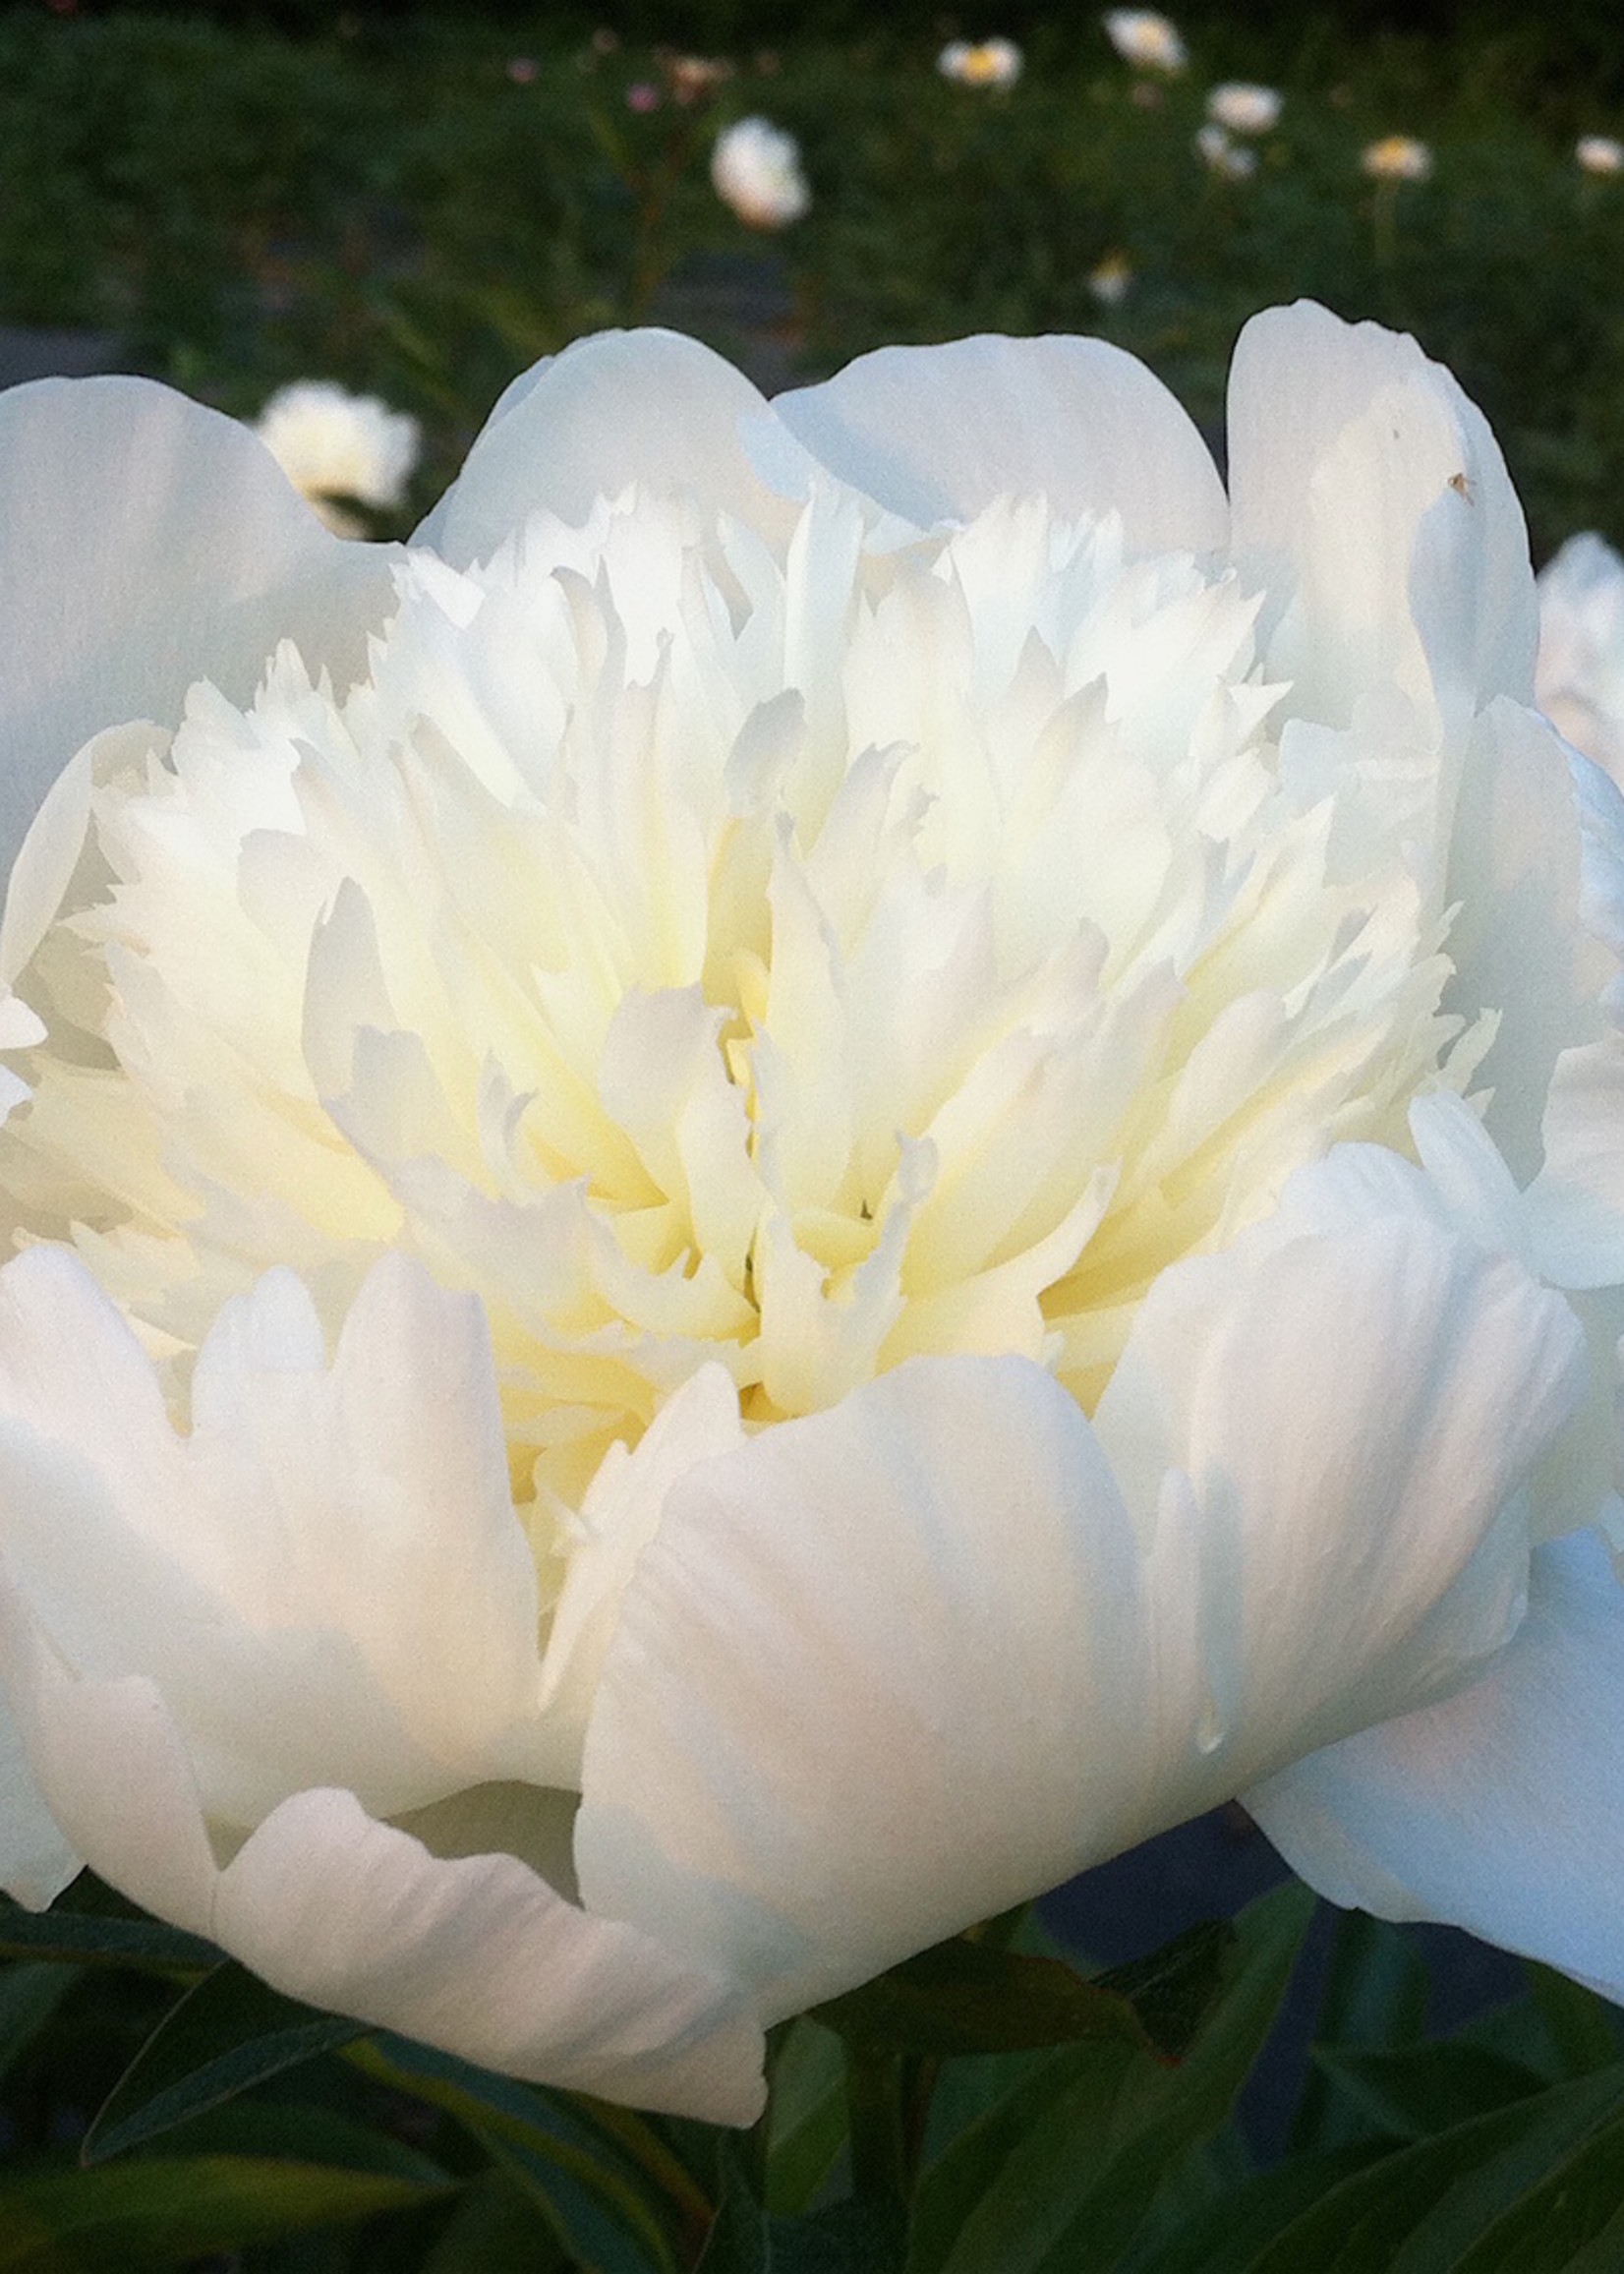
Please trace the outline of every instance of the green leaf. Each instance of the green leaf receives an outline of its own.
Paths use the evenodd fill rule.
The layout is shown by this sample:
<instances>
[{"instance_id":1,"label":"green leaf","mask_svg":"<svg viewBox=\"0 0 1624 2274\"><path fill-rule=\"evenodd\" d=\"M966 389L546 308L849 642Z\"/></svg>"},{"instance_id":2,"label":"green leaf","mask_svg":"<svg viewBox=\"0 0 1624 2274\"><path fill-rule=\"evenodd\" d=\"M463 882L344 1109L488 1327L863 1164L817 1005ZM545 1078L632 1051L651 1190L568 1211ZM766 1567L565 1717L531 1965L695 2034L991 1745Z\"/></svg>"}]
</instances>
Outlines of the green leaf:
<instances>
[{"instance_id":1,"label":"green leaf","mask_svg":"<svg viewBox=\"0 0 1624 2274\"><path fill-rule=\"evenodd\" d=\"M1621 2044L1618 2009L1608 2001L1554 1969L1531 1960L1524 1960L1534 2001L1544 2024L1563 2076L1581 2076L1617 2063L1624 2049Z\"/></svg>"},{"instance_id":2,"label":"green leaf","mask_svg":"<svg viewBox=\"0 0 1624 2274\"><path fill-rule=\"evenodd\" d=\"M1350 2102L1360 2108L1376 2131L1403 2139L1421 2139L1538 2092L1544 2080L1528 2069L1492 2053L1467 2044L1440 2042L1388 2052L1316 2045L1312 2057Z\"/></svg>"},{"instance_id":3,"label":"green leaf","mask_svg":"<svg viewBox=\"0 0 1624 2274\"><path fill-rule=\"evenodd\" d=\"M1388 2049L1417 2042L1423 2034L1429 1984L1426 1968L1412 1938L1399 1927L1357 1910L1338 1913L1316 2031L1318 2039L1342 2048ZM1323 2068L1310 2070L1292 2128L1291 2144L1297 2149L1343 2145L1365 2128L1363 2114L1340 2099L1331 2076Z\"/></svg>"},{"instance_id":4,"label":"green leaf","mask_svg":"<svg viewBox=\"0 0 1624 2274\"><path fill-rule=\"evenodd\" d=\"M51 2174L0 2187L0 2274L130 2274L213 2251L231 2250L303 2229L423 2203L441 2191L395 2177L260 2159L212 2157L137 2161L114 2169Z\"/></svg>"},{"instance_id":5,"label":"green leaf","mask_svg":"<svg viewBox=\"0 0 1624 2274\"><path fill-rule=\"evenodd\" d=\"M1610 2274L1624 2263L1624 2121L1614 2120L1555 2166L1546 2179L1492 2224L1456 2263L1452 2274Z\"/></svg>"},{"instance_id":6,"label":"green leaf","mask_svg":"<svg viewBox=\"0 0 1624 2274\"><path fill-rule=\"evenodd\" d=\"M714 2225L694 2274L899 2274L905 2249L899 2210L894 2216L875 2203L847 2200L808 2216L790 2218L768 2216L746 2179L739 2156L725 2145L722 2156L722 2196Z\"/></svg>"},{"instance_id":7,"label":"green leaf","mask_svg":"<svg viewBox=\"0 0 1624 2274\"><path fill-rule=\"evenodd\" d=\"M1182 2054L1216 1987L1229 1929L1215 1922L1196 1929L1145 1963L1089 1981L1059 1957L1029 1956L960 1937L921 1952L860 1988L812 2010L811 2017L849 2041L872 2048L937 2058L1032 2050L1097 2039L1120 2040L1163 2059Z\"/></svg>"},{"instance_id":8,"label":"green leaf","mask_svg":"<svg viewBox=\"0 0 1624 2274\"><path fill-rule=\"evenodd\" d=\"M711 2221L711 2207L677 2161L645 2127L620 2125L620 2111L607 2111L601 2123L583 2096L549 2093L485 2070L448 2055L387 2034L353 2045L346 2056L368 2075L445 2111L466 2128L541 2211L560 2245L590 2274L670 2274L693 2255ZM627 2151L625 2140L643 2138L663 2186Z\"/></svg>"},{"instance_id":9,"label":"green leaf","mask_svg":"<svg viewBox=\"0 0 1624 2274\"><path fill-rule=\"evenodd\" d=\"M1114 2262L1176 2158L1222 2124L1266 2038L1314 1905L1309 1892L1294 1883L1273 1893L1243 1914L1216 2004L1180 2068L1169 2070L1146 2061L1126 2043L1097 2043L1057 2053L983 2119L959 2136L927 2174L918 2194L909 2274L1072 2274Z\"/></svg>"},{"instance_id":10,"label":"green leaf","mask_svg":"<svg viewBox=\"0 0 1624 2274\"><path fill-rule=\"evenodd\" d=\"M352 2042L365 2026L350 2018L324 2013L280 1995L235 1962L227 1960L179 2000L138 2054L93 2122L81 2147L82 2162L97 2164L315 2056Z\"/></svg>"},{"instance_id":11,"label":"green leaf","mask_svg":"<svg viewBox=\"0 0 1624 2274\"><path fill-rule=\"evenodd\" d=\"M154 1921L60 1908L33 1913L0 1896L0 1956L198 1971L218 1966L222 1953L207 1941Z\"/></svg>"},{"instance_id":12,"label":"green leaf","mask_svg":"<svg viewBox=\"0 0 1624 2274\"><path fill-rule=\"evenodd\" d=\"M1337 2149L1313 2151L1295 2157L1233 2187L1151 2249L1135 2248L1129 2259L1132 2274L1245 2274L1265 2245L1341 2182L1369 2165L1384 2152L1379 2141L1363 2141Z\"/></svg>"},{"instance_id":13,"label":"green leaf","mask_svg":"<svg viewBox=\"0 0 1624 2274\"><path fill-rule=\"evenodd\" d=\"M0 1973L0 2077L5 2076L48 2023L69 1990L81 1977L80 1967L44 1961L8 1964Z\"/></svg>"},{"instance_id":14,"label":"green leaf","mask_svg":"<svg viewBox=\"0 0 1624 2274\"><path fill-rule=\"evenodd\" d=\"M846 2117L843 2060L839 2039L807 2017L791 2022L772 2058L766 2194L770 2211L789 2216L804 2211L830 2177L846 2136Z\"/></svg>"},{"instance_id":15,"label":"green leaf","mask_svg":"<svg viewBox=\"0 0 1624 2274\"><path fill-rule=\"evenodd\" d=\"M573 2263L548 2227L536 2217L530 2198L504 2172L485 2172L466 2189L451 2218L422 2263L418 2274L572 2274Z\"/></svg>"},{"instance_id":16,"label":"green leaf","mask_svg":"<svg viewBox=\"0 0 1624 2274\"><path fill-rule=\"evenodd\" d=\"M1603 2128L1617 2137L1624 2066L1550 2088L1390 2154L1331 2189L1245 2265L1245 2274L1447 2274L1492 2226Z\"/></svg>"}]
</instances>

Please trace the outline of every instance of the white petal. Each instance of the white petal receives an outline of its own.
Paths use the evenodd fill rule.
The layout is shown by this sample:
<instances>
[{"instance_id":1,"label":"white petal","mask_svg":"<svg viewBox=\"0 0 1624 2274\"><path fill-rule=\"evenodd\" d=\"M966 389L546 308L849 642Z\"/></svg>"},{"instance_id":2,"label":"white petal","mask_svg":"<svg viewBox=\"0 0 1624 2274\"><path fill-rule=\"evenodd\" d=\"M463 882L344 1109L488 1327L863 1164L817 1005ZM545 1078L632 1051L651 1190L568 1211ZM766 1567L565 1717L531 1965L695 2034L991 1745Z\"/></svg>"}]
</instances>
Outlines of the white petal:
<instances>
[{"instance_id":1,"label":"white petal","mask_svg":"<svg viewBox=\"0 0 1624 2274\"><path fill-rule=\"evenodd\" d=\"M1332 1900L1395 1919L1440 1919L1560 1968L1624 2001L1624 1751L1617 1739L1624 1699L1624 1594L1599 1535L1582 1532L1537 1551L1528 1613L1512 1644L1479 1682L1444 1702L1386 1723L1314 1755L1246 1794L1246 1803L1294 1868Z\"/></svg>"},{"instance_id":2,"label":"white petal","mask_svg":"<svg viewBox=\"0 0 1624 2274\"><path fill-rule=\"evenodd\" d=\"M85 1860L64 1837L39 1790L29 1765L22 1730L0 1690L0 1888L29 1908L44 1908L78 1874Z\"/></svg>"},{"instance_id":3,"label":"white petal","mask_svg":"<svg viewBox=\"0 0 1624 2274\"><path fill-rule=\"evenodd\" d=\"M700 1962L755 1981L768 2019L841 1989L1138 1837L1161 1796L1149 1772L1154 1720L1136 1548L1122 1502L1080 1411L1039 1369L1017 1359L913 1361L814 1418L775 1426L732 1454L698 1465L674 1490L627 1595L588 1733L575 1854L587 1905L671 1938Z\"/></svg>"},{"instance_id":4,"label":"white petal","mask_svg":"<svg viewBox=\"0 0 1624 2274\"><path fill-rule=\"evenodd\" d=\"M1486 1008L1497 1015L1499 1024L1476 1079L1491 1092L1484 1123L1520 1183L1534 1177L1542 1156L1541 1118L1558 1053L1594 1041L1601 1029L1601 999L1613 966L1603 947L1581 926L1582 844L1567 756L1559 740L1537 713L1499 699L1477 721L1469 743L1456 810L1445 898L1459 906L1447 942L1456 974L1445 991L1443 1008L1472 1020Z\"/></svg>"},{"instance_id":5,"label":"white petal","mask_svg":"<svg viewBox=\"0 0 1624 2274\"><path fill-rule=\"evenodd\" d=\"M1179 1558L1158 1562L1163 1617L1199 1629L1212 1696L1211 1744L1230 1760L1233 1785L1257 1776L1261 1758L1283 1759L1462 1681L1507 1635L1519 1614L1528 1548L1527 1514L1513 1497L1580 1401L1587 1377L1580 1329L1564 1302L1538 1287L1516 1261L1450 1234L1422 1177L1380 1147L1345 1147L1292 1182L1279 1217L1221 1256L1191 1260L1166 1271L1146 1298L1095 1424L1141 1527L1166 1496L1170 1470L1189 1476L1197 1554L1182 1576ZM1197 1591L1196 1609L1179 1612L1180 1589ZM1387 1172L1366 1184L1366 1161Z\"/></svg>"},{"instance_id":6,"label":"white petal","mask_svg":"<svg viewBox=\"0 0 1624 2274\"><path fill-rule=\"evenodd\" d=\"M284 1993L424 2040L509 2073L720 2122L751 2123L762 2104L762 2034L733 1989L683 1964L632 1928L588 1916L509 1854L435 1859L412 1836L369 1819L351 1792L303 1790L274 1809L221 1873L212 1855L186 1751L156 1686L145 1680L76 1681L56 1662L15 1591L8 1596L1 1650L33 1770L57 1819L97 1873L156 1915L210 1938Z\"/></svg>"},{"instance_id":7,"label":"white petal","mask_svg":"<svg viewBox=\"0 0 1624 2274\"><path fill-rule=\"evenodd\" d=\"M389 549L346 545L325 532L256 437L239 424L145 379L112 378L33 382L0 394L0 457L8 471L0 521L0 646L8 661L0 700L0 871L7 870L44 793L84 742L103 729L144 718L174 725L188 685L208 677L239 702L252 694L279 638L293 638L317 671L325 663L341 678L362 668L366 632L379 621L390 601Z\"/></svg>"},{"instance_id":8,"label":"white petal","mask_svg":"<svg viewBox=\"0 0 1624 2274\"><path fill-rule=\"evenodd\" d=\"M1269 593L1262 624L1275 673L1293 676L1295 710L1345 725L1362 690L1392 675L1416 698L1481 705L1499 691L1530 702L1538 625L1525 528L1502 459L1485 423L1449 375L1423 356L1413 340L1369 324L1349 325L1305 301L1252 318L1240 336L1231 370L1228 420L1235 554L1249 583Z\"/></svg>"},{"instance_id":9,"label":"white petal","mask_svg":"<svg viewBox=\"0 0 1624 2274\"><path fill-rule=\"evenodd\" d=\"M721 2123L748 2124L764 2103L762 2033L735 1991L673 1958L634 1928L584 1913L509 1855L435 1859L411 1836L368 1819L349 1792L312 1789L289 1799L262 1824L220 1877L212 1917L213 1938L283 1992L417 2037L507 2073Z\"/></svg>"},{"instance_id":10,"label":"white petal","mask_svg":"<svg viewBox=\"0 0 1624 2274\"><path fill-rule=\"evenodd\" d=\"M1062 336L1020 339L982 335L936 346L887 348L862 356L826 383L779 396L774 407L784 424L836 475L919 526L970 519L1001 496L1044 496L1057 518L1122 514L1130 554L1213 551L1225 544L1230 520L1222 486L1200 435L1171 393L1138 361L1101 339Z\"/></svg>"},{"instance_id":11,"label":"white petal","mask_svg":"<svg viewBox=\"0 0 1624 2274\"><path fill-rule=\"evenodd\" d=\"M514 381L496 405L455 481L414 538L460 568L490 557L534 512L546 510L574 525L584 524L597 498L619 496L630 485L699 495L757 529L789 531L794 517L784 498L757 477L746 438L776 424L763 397L737 371L696 341L659 329L604 333L576 341ZM782 434L774 443L777 461L798 495L813 469Z\"/></svg>"},{"instance_id":12,"label":"white petal","mask_svg":"<svg viewBox=\"0 0 1624 2274\"><path fill-rule=\"evenodd\" d=\"M1555 1068L1544 1119L1545 1166L1525 1194L1525 1204L1537 1246L1542 1273L1553 1284L1581 1289L1624 1282L1624 1038L1613 1033L1596 1044L1565 1054Z\"/></svg>"}]
</instances>

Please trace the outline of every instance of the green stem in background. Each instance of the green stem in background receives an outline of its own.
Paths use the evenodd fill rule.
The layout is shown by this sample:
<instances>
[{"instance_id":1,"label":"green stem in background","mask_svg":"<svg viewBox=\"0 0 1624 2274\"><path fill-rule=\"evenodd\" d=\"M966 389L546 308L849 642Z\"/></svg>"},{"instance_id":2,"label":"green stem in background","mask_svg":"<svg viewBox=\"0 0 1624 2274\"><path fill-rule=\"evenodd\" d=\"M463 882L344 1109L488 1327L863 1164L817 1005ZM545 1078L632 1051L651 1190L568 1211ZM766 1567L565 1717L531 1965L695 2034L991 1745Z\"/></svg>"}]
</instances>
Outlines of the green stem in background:
<instances>
[{"instance_id":1,"label":"green stem in background","mask_svg":"<svg viewBox=\"0 0 1624 2274\"><path fill-rule=\"evenodd\" d=\"M853 2195L883 2211L905 2215L909 2187L904 2097L904 2064L900 2056L849 2041L845 2047L845 2071Z\"/></svg>"},{"instance_id":2,"label":"green stem in background","mask_svg":"<svg viewBox=\"0 0 1624 2274\"><path fill-rule=\"evenodd\" d=\"M1393 266L1397 252L1396 209L1400 183L1392 178L1376 181L1373 200L1373 222L1374 256L1377 266L1384 269Z\"/></svg>"}]
</instances>

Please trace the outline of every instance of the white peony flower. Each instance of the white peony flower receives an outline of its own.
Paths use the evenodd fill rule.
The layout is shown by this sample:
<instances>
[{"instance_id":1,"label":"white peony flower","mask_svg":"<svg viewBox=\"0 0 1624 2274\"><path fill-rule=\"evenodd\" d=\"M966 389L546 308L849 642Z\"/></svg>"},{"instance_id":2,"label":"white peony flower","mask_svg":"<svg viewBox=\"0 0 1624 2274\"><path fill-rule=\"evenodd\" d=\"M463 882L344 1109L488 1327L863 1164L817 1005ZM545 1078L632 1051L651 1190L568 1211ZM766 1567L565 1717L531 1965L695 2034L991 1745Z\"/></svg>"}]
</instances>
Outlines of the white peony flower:
<instances>
[{"instance_id":1,"label":"white peony flower","mask_svg":"<svg viewBox=\"0 0 1624 2274\"><path fill-rule=\"evenodd\" d=\"M1624 171L1624 143L1612 137L1598 136L1582 137L1575 146L1575 159L1583 171L1594 175L1613 175Z\"/></svg>"},{"instance_id":2,"label":"white peony flower","mask_svg":"<svg viewBox=\"0 0 1624 2274\"><path fill-rule=\"evenodd\" d=\"M801 169L799 146L793 136L761 117L746 117L724 129L713 147L711 169L713 184L719 196L746 225L760 229L779 229L801 217L810 206L810 193Z\"/></svg>"},{"instance_id":3,"label":"white peony flower","mask_svg":"<svg viewBox=\"0 0 1624 2274\"><path fill-rule=\"evenodd\" d=\"M1619 1985L1615 1701L1624 1677L1624 1595L1584 1527L1608 1506L1622 1203L1607 946L1614 817L1529 704L1536 616L1521 518L1485 425L1415 344L1304 307L1255 320L1236 354L1227 498L1193 426L1140 365L1096 339L989 340L882 352L772 407L703 348L659 331L583 341L514 384L411 549L339 545L307 516L246 432L143 380L50 382L0 396L4 811L18 854L0 937L14 1090L0 1176L18 1254L0 1270L0 1885L38 1904L86 1862L157 1914L206 1934L282 1989L518 2074L733 2123L757 2113L766 2026L1238 1789L1311 1877L1364 1902L1425 1907ZM1432 1716L1447 1716L1462 1805L1415 1812Z\"/></svg>"},{"instance_id":4,"label":"white peony flower","mask_svg":"<svg viewBox=\"0 0 1624 2274\"><path fill-rule=\"evenodd\" d=\"M1394 133L1371 143L1362 151L1361 164L1365 175L1377 180L1423 182L1429 178L1433 163L1431 150L1426 144L1415 138Z\"/></svg>"},{"instance_id":5,"label":"white peony flower","mask_svg":"<svg viewBox=\"0 0 1624 2274\"><path fill-rule=\"evenodd\" d=\"M1108 37L1119 55L1134 67L1176 76L1186 68L1189 56L1181 34L1165 16L1150 10L1119 9L1108 12L1101 20Z\"/></svg>"},{"instance_id":6,"label":"white peony flower","mask_svg":"<svg viewBox=\"0 0 1624 2274\"><path fill-rule=\"evenodd\" d=\"M1232 134L1254 136L1266 134L1276 126L1282 111L1284 98L1278 90L1255 83L1222 83L1210 91L1206 105L1209 119Z\"/></svg>"},{"instance_id":7,"label":"white peony flower","mask_svg":"<svg viewBox=\"0 0 1624 2274\"><path fill-rule=\"evenodd\" d=\"M1624 559L1599 536L1590 532L1570 539L1540 573L1537 582L1540 629L1537 683L1537 701L1567 740L1624 785Z\"/></svg>"},{"instance_id":8,"label":"white peony flower","mask_svg":"<svg viewBox=\"0 0 1624 2274\"><path fill-rule=\"evenodd\" d=\"M1208 121L1198 129L1193 139L1193 147L1211 172L1228 179L1248 179L1256 172L1256 151L1234 143L1225 128L1214 121Z\"/></svg>"},{"instance_id":9,"label":"white peony flower","mask_svg":"<svg viewBox=\"0 0 1624 2274\"><path fill-rule=\"evenodd\" d=\"M379 509L399 507L418 460L421 438L418 421L409 414L392 411L377 397L353 395L335 382L306 379L281 388L266 403L254 429L293 484L338 536L364 535L362 524L336 500L351 499Z\"/></svg>"},{"instance_id":10,"label":"white peony flower","mask_svg":"<svg viewBox=\"0 0 1624 2274\"><path fill-rule=\"evenodd\" d=\"M975 43L956 39L945 46L938 57L938 69L942 76L960 84L975 87L1009 87L1018 80L1023 66L1022 51L1009 38L995 37Z\"/></svg>"}]
</instances>

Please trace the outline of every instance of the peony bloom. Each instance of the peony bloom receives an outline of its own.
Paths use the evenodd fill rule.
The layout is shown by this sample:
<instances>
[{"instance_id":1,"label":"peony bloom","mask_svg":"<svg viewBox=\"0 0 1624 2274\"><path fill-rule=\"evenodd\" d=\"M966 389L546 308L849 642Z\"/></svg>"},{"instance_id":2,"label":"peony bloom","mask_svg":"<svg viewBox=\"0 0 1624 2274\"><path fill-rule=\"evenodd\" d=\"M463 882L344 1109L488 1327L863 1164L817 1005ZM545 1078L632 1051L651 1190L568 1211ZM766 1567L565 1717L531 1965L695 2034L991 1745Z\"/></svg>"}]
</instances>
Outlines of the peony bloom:
<instances>
[{"instance_id":1,"label":"peony bloom","mask_svg":"<svg viewBox=\"0 0 1624 2274\"><path fill-rule=\"evenodd\" d=\"M304 512L247 432L144 380L50 381L2 396L5 819L20 846L0 933L0 1041L11 1067L0 1187L18 1254L0 1269L0 1885L39 1904L83 1863L293 1993L521 2075L732 2123L760 2109L765 2027L1237 1790L1312 1879L1380 1907L1424 1906L1621 1986L1614 1704L1624 1673L1624 1601L1605 1550L1624 1229L1616 1115L1617 816L1533 710L1534 594L1520 514L1484 422L1411 342L1303 307L1248 325L1232 376L1229 498L1187 415L1133 359L1096 339L984 340L878 353L772 407L705 349L660 331L583 341L514 384L411 548L340 545ZM1419 1808L1443 1727L1452 1782Z\"/></svg>"},{"instance_id":2,"label":"peony bloom","mask_svg":"<svg viewBox=\"0 0 1624 2274\"><path fill-rule=\"evenodd\" d=\"M1536 693L1539 706L1571 743L1624 785L1624 559L1598 535L1588 533L1569 539L1537 578L1540 632Z\"/></svg>"},{"instance_id":3,"label":"peony bloom","mask_svg":"<svg viewBox=\"0 0 1624 2274\"><path fill-rule=\"evenodd\" d=\"M960 84L973 87L1010 87L1018 80L1023 66L1022 50L1008 38L995 37L976 43L956 39L943 48L938 58L938 69L942 76Z\"/></svg>"},{"instance_id":4,"label":"peony bloom","mask_svg":"<svg viewBox=\"0 0 1624 2274\"><path fill-rule=\"evenodd\" d=\"M1280 118L1284 98L1278 90L1259 85L1247 83L1223 83L1209 92L1206 108L1210 120L1229 133L1245 136L1260 136L1272 131Z\"/></svg>"},{"instance_id":5,"label":"peony bloom","mask_svg":"<svg viewBox=\"0 0 1624 2274\"><path fill-rule=\"evenodd\" d=\"M1582 170L1593 175L1613 175L1624 171L1624 142L1605 136L1588 136L1580 139L1575 146L1575 158Z\"/></svg>"},{"instance_id":6,"label":"peony bloom","mask_svg":"<svg viewBox=\"0 0 1624 2274\"><path fill-rule=\"evenodd\" d=\"M1424 182L1429 178L1432 168L1432 154L1428 146L1416 138L1395 134L1380 139L1364 147L1361 157L1362 170L1368 176L1379 181Z\"/></svg>"},{"instance_id":7,"label":"peony bloom","mask_svg":"<svg viewBox=\"0 0 1624 2274\"><path fill-rule=\"evenodd\" d=\"M353 395L333 381L304 380L279 389L266 403L254 429L287 476L331 530L343 537L364 535L363 524L338 501L349 499L382 510L401 506L420 449L420 424L409 414L392 411L377 397Z\"/></svg>"},{"instance_id":8,"label":"peony bloom","mask_svg":"<svg viewBox=\"0 0 1624 2274\"><path fill-rule=\"evenodd\" d=\"M1154 11L1120 9L1107 13L1102 20L1107 35L1119 55L1136 68L1175 76L1185 69L1189 58L1182 36L1166 17Z\"/></svg>"},{"instance_id":9,"label":"peony bloom","mask_svg":"<svg viewBox=\"0 0 1624 2274\"><path fill-rule=\"evenodd\" d=\"M762 117L750 116L733 123L721 133L713 148L711 170L713 184L719 196L747 226L767 230L782 228L801 217L810 206L810 193L801 168L799 147L794 136Z\"/></svg>"},{"instance_id":10,"label":"peony bloom","mask_svg":"<svg viewBox=\"0 0 1624 2274\"><path fill-rule=\"evenodd\" d=\"M1199 128L1193 139L1193 147L1211 172L1227 179L1248 179L1255 173L1257 164L1256 151L1234 143L1226 129L1215 121L1208 121Z\"/></svg>"}]
</instances>

